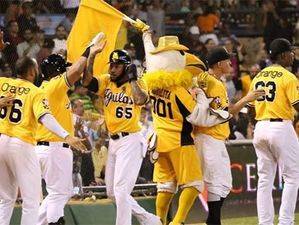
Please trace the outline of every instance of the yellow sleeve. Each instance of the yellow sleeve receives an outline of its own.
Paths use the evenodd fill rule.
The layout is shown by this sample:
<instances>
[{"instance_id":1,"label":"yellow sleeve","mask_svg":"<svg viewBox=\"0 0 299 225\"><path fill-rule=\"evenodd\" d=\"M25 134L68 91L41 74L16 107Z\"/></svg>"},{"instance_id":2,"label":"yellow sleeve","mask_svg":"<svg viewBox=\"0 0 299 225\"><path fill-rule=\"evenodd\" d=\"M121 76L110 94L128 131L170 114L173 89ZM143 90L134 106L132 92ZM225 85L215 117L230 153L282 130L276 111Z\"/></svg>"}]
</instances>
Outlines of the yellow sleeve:
<instances>
[{"instance_id":1,"label":"yellow sleeve","mask_svg":"<svg viewBox=\"0 0 299 225\"><path fill-rule=\"evenodd\" d=\"M286 95L291 104L294 105L299 102L299 83L298 79L295 76L291 75L293 76L289 76L286 78L285 87Z\"/></svg>"},{"instance_id":2,"label":"yellow sleeve","mask_svg":"<svg viewBox=\"0 0 299 225\"><path fill-rule=\"evenodd\" d=\"M62 92L64 93L68 91L71 86L68 82L66 74L66 72L64 73L53 78L52 78L44 88L44 89L47 93L49 96L54 94L58 94Z\"/></svg>"},{"instance_id":3,"label":"yellow sleeve","mask_svg":"<svg viewBox=\"0 0 299 225\"><path fill-rule=\"evenodd\" d=\"M97 95L102 96L100 97L104 97L104 93L107 86L109 82L110 78L109 74L103 74L105 75L95 76L95 77L98 81L99 86L98 89Z\"/></svg>"},{"instance_id":4,"label":"yellow sleeve","mask_svg":"<svg viewBox=\"0 0 299 225\"><path fill-rule=\"evenodd\" d=\"M189 115L194 110L196 103L196 102L191 94L185 88L181 87L176 93L176 100L177 104L180 104L189 111Z\"/></svg>"},{"instance_id":5,"label":"yellow sleeve","mask_svg":"<svg viewBox=\"0 0 299 225\"><path fill-rule=\"evenodd\" d=\"M34 115L37 120L39 120L41 116L46 115L44 114L50 113L50 109L47 98L46 97L45 93L37 89L34 95L32 100L33 104L33 109Z\"/></svg>"},{"instance_id":6,"label":"yellow sleeve","mask_svg":"<svg viewBox=\"0 0 299 225\"><path fill-rule=\"evenodd\" d=\"M211 79L208 83L207 91L206 93L208 97L210 97L214 98L211 104L212 108L215 109L227 109L227 108L229 105L226 87L225 86L222 82L214 79Z\"/></svg>"}]
</instances>

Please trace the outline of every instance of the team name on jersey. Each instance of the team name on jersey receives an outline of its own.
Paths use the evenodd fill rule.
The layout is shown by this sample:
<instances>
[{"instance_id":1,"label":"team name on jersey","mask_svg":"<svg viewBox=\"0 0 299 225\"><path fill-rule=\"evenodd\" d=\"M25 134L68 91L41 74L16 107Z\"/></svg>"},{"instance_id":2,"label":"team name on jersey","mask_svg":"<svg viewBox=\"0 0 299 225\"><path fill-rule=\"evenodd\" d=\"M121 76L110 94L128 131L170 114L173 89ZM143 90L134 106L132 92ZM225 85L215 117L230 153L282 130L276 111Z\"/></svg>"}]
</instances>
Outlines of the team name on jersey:
<instances>
[{"instance_id":1,"label":"team name on jersey","mask_svg":"<svg viewBox=\"0 0 299 225\"><path fill-rule=\"evenodd\" d=\"M115 94L110 90L112 89L106 89L105 92L104 98L104 102L105 106L109 106L108 105L112 100L112 102L116 102L128 104L133 104L133 99L125 94L126 93L120 92L122 93L115 93Z\"/></svg>"},{"instance_id":2,"label":"team name on jersey","mask_svg":"<svg viewBox=\"0 0 299 225\"><path fill-rule=\"evenodd\" d=\"M8 83L3 83L1 86L1 91L5 92L9 92L11 93L20 95L27 94L30 92L30 88L22 87L23 86L18 87L13 85L11 85Z\"/></svg>"},{"instance_id":3,"label":"team name on jersey","mask_svg":"<svg viewBox=\"0 0 299 225\"><path fill-rule=\"evenodd\" d=\"M283 74L282 72L276 71L261 71L260 73L256 75L256 78L263 77L269 77L273 78L273 79L277 77L281 77Z\"/></svg>"},{"instance_id":4,"label":"team name on jersey","mask_svg":"<svg viewBox=\"0 0 299 225\"><path fill-rule=\"evenodd\" d=\"M171 92L167 90L161 89L157 89L152 91L153 94L161 97L166 99L170 99L170 96Z\"/></svg>"}]
</instances>

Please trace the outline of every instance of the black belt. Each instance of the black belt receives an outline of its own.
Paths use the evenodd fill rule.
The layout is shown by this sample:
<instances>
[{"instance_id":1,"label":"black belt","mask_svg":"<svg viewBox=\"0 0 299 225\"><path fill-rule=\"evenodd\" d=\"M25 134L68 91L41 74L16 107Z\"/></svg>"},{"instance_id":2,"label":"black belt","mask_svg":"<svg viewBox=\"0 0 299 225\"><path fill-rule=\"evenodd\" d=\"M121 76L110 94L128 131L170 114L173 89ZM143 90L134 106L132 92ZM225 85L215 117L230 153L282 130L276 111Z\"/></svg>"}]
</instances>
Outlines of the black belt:
<instances>
[{"instance_id":1,"label":"black belt","mask_svg":"<svg viewBox=\"0 0 299 225\"><path fill-rule=\"evenodd\" d=\"M38 145L50 146L50 143L46 141L38 141L37 144ZM69 145L67 143L63 143L62 146L62 147L67 148L69 148Z\"/></svg>"},{"instance_id":2,"label":"black belt","mask_svg":"<svg viewBox=\"0 0 299 225\"><path fill-rule=\"evenodd\" d=\"M279 118L272 118L268 121L273 122L283 122L283 119Z\"/></svg>"},{"instance_id":3,"label":"black belt","mask_svg":"<svg viewBox=\"0 0 299 225\"><path fill-rule=\"evenodd\" d=\"M121 133L110 135L110 137L112 140L116 140L122 137L128 136L130 134L127 132L121 132Z\"/></svg>"}]
</instances>

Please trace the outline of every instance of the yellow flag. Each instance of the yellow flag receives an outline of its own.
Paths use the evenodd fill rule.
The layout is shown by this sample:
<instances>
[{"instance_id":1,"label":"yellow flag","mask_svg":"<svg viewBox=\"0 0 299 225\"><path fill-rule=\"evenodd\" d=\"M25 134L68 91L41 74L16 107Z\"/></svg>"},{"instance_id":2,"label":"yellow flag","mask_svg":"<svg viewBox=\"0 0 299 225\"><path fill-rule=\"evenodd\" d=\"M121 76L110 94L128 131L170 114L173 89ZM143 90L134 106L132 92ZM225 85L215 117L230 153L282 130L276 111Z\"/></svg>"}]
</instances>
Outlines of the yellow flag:
<instances>
[{"instance_id":1,"label":"yellow flag","mask_svg":"<svg viewBox=\"0 0 299 225\"><path fill-rule=\"evenodd\" d=\"M102 32L106 34L107 43L104 50L96 56L94 67L94 74L99 74L107 72L108 66L109 57L110 53L114 50L119 30L123 20L124 16L121 12L114 8L110 5L102 0L81 0L80 6L74 23L71 31L68 38L67 43L67 57L68 61L72 63L76 61L82 54L92 39L97 33Z\"/></svg>"}]
</instances>

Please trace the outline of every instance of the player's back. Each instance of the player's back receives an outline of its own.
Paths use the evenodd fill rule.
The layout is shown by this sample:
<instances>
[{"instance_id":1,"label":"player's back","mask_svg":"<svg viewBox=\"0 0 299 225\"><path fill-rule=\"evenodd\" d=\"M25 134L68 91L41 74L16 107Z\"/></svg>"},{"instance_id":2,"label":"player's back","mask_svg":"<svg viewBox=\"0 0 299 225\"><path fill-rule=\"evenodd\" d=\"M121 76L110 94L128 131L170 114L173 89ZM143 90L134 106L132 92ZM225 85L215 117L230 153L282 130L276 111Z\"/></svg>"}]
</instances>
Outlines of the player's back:
<instances>
[{"instance_id":1,"label":"player's back","mask_svg":"<svg viewBox=\"0 0 299 225\"><path fill-rule=\"evenodd\" d=\"M292 106L298 102L299 87L297 78L291 73L287 70L281 66L277 65L272 65L262 70L253 80L251 84L251 90L262 89L266 92L265 96L261 97L254 102L256 113L256 119L259 120L278 119L293 120L294 116L294 110Z\"/></svg>"},{"instance_id":2,"label":"player's back","mask_svg":"<svg viewBox=\"0 0 299 225\"><path fill-rule=\"evenodd\" d=\"M43 90L49 102L50 109L52 114L61 126L70 134L74 134L74 128L73 124L71 108L69 99L67 93L70 87L70 86L67 80L66 73L53 77L50 81L44 81L39 89ZM53 133L40 124L39 123L38 130L36 136L36 141L45 141L56 142L63 141L62 139Z\"/></svg>"},{"instance_id":3,"label":"player's back","mask_svg":"<svg viewBox=\"0 0 299 225\"><path fill-rule=\"evenodd\" d=\"M186 118L193 110L196 104L195 101L191 95L185 88L181 87L172 87L167 90L163 89L159 89L150 91L150 97L152 106L153 120L154 125L156 133L158 138L157 149L160 152L167 152L185 145L194 145L193 137L191 135L193 127L186 119Z\"/></svg>"},{"instance_id":4,"label":"player's back","mask_svg":"<svg viewBox=\"0 0 299 225\"><path fill-rule=\"evenodd\" d=\"M7 107L3 107L0 112L0 133L2 133L12 137L16 137L26 142L31 143L36 143L34 138L38 122L38 119L48 111L48 106L45 98L43 93L35 86L30 82L22 79L16 78L0 78L0 97L4 96L13 95L15 96L12 106Z\"/></svg>"}]
</instances>

